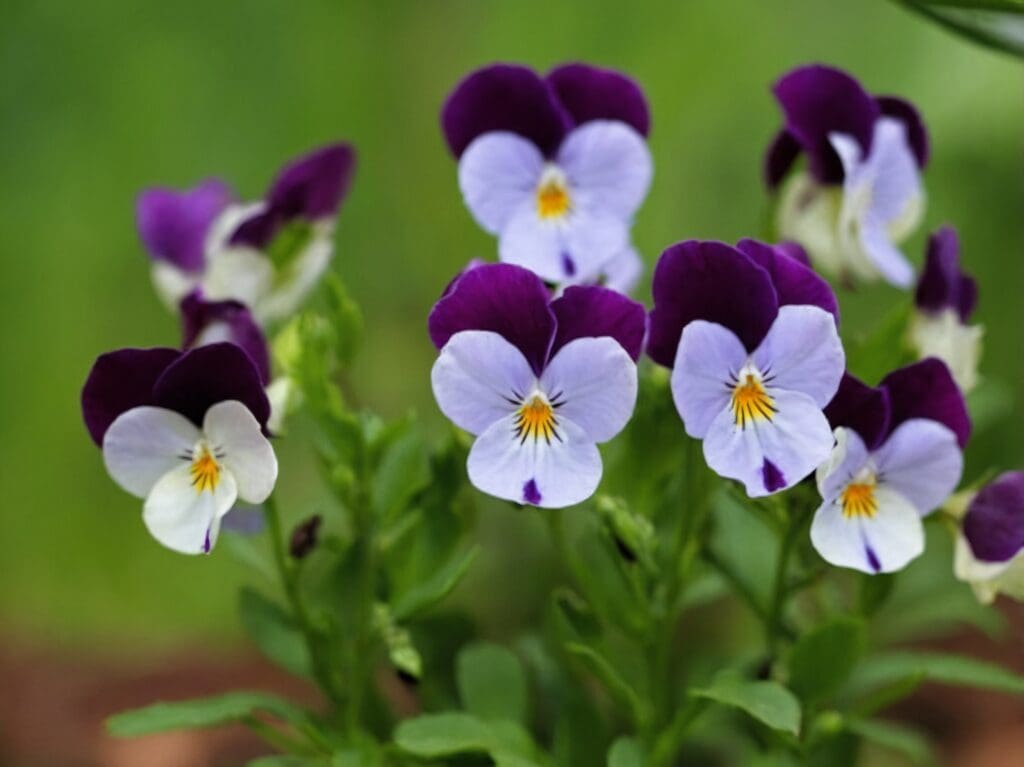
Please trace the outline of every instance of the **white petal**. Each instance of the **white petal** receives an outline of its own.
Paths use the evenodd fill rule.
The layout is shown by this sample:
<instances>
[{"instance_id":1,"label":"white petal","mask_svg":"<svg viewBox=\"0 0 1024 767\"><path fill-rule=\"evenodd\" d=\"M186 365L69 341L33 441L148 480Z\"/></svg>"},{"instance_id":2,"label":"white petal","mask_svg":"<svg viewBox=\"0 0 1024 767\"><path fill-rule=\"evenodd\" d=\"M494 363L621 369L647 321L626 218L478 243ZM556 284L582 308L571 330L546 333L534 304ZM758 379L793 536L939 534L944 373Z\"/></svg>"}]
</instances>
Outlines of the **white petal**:
<instances>
[{"instance_id":1,"label":"white petal","mask_svg":"<svg viewBox=\"0 0 1024 767\"><path fill-rule=\"evenodd\" d=\"M141 406L125 411L110 425L103 438L103 455L106 468L117 484L133 495L144 498L163 475L182 464L189 465L194 445L201 436L197 427L179 413L159 407Z\"/></svg>"},{"instance_id":2,"label":"white petal","mask_svg":"<svg viewBox=\"0 0 1024 767\"><path fill-rule=\"evenodd\" d=\"M752 356L754 363L765 376L767 385L807 394L822 408L830 402L837 390L845 368L845 356L833 316L819 307L808 305L788 305L780 308L776 319Z\"/></svg>"},{"instance_id":3,"label":"white petal","mask_svg":"<svg viewBox=\"0 0 1024 767\"><path fill-rule=\"evenodd\" d=\"M626 221L631 219L645 198L650 185L653 169L650 153L642 136L626 123L608 120L595 120L586 123L572 131L564 140L559 150L557 161L568 177L575 207L589 211L612 215Z\"/></svg>"},{"instance_id":4,"label":"white petal","mask_svg":"<svg viewBox=\"0 0 1024 767\"><path fill-rule=\"evenodd\" d=\"M190 554L208 553L213 543L212 534L215 521L229 510L238 496L234 479L229 472L221 472L215 491L197 491L193 485L190 464L185 464L167 473L155 484L145 502L143 516L144 521L151 534L163 545L178 552Z\"/></svg>"},{"instance_id":5,"label":"white petal","mask_svg":"<svg viewBox=\"0 0 1024 767\"><path fill-rule=\"evenodd\" d=\"M900 570L922 553L924 546L924 532L920 518L912 505L897 493L878 486L875 493L877 512L873 518L844 517L839 499L824 503L816 512L810 531L812 543L821 556L833 565L855 569L870 574Z\"/></svg>"},{"instance_id":6,"label":"white petal","mask_svg":"<svg viewBox=\"0 0 1024 767\"><path fill-rule=\"evenodd\" d=\"M816 481L820 495L827 503L835 500L847 484L866 467L869 459L869 453L860 435L852 429L840 427L834 430L835 445L828 459L819 466L816 473Z\"/></svg>"},{"instance_id":7,"label":"white petal","mask_svg":"<svg viewBox=\"0 0 1024 767\"><path fill-rule=\"evenodd\" d=\"M732 392L729 382L736 377L747 361L748 355L742 343L732 331L719 324L696 319L683 329L671 375L671 387L673 398L688 435L703 440L715 418L729 409Z\"/></svg>"},{"instance_id":8,"label":"white petal","mask_svg":"<svg viewBox=\"0 0 1024 767\"><path fill-rule=\"evenodd\" d=\"M556 410L558 418L566 418L581 428L589 440L599 443L609 440L621 431L632 415L637 398L637 369L632 359L619 343L609 337L579 338L561 348L547 366L541 378L541 388L552 402L563 402Z\"/></svg>"},{"instance_id":9,"label":"white petal","mask_svg":"<svg viewBox=\"0 0 1024 767\"><path fill-rule=\"evenodd\" d=\"M480 490L496 497L519 503L527 503L546 508L559 508L579 503L591 496L600 482L602 467L599 451L578 426L563 417L558 420L559 439L553 439L550 444L542 440L527 439L524 443L517 437L514 416L509 416L489 426L475 442L469 454L467 465L470 482Z\"/></svg>"},{"instance_id":10,"label":"white petal","mask_svg":"<svg viewBox=\"0 0 1024 767\"><path fill-rule=\"evenodd\" d=\"M819 185L806 171L793 174L781 190L776 220L780 239L794 240L803 246L813 260L816 268L831 275L839 275L847 265L843 247L838 236L838 227L843 198L842 189L834 186Z\"/></svg>"},{"instance_id":11,"label":"white petal","mask_svg":"<svg viewBox=\"0 0 1024 767\"><path fill-rule=\"evenodd\" d=\"M986 604L992 603L999 594L1005 594L1019 601L1024 599L1024 552L1005 562L997 563L984 562L975 558L964 535L960 533L957 538L954 557L954 573L957 578L970 584L979 601Z\"/></svg>"},{"instance_id":12,"label":"white petal","mask_svg":"<svg viewBox=\"0 0 1024 767\"><path fill-rule=\"evenodd\" d=\"M204 419L203 430L212 450L226 470L222 475L232 474L239 495L245 502L260 503L270 495L276 482L278 471L277 458L269 441L262 433L260 424L245 405L235 400L216 403L207 410Z\"/></svg>"},{"instance_id":13,"label":"white petal","mask_svg":"<svg viewBox=\"0 0 1024 767\"><path fill-rule=\"evenodd\" d=\"M481 226L492 234L500 233L517 210L532 203L544 164L544 157L533 143L513 133L500 131L485 133L477 138L466 148L459 161L459 185L468 208Z\"/></svg>"},{"instance_id":14,"label":"white petal","mask_svg":"<svg viewBox=\"0 0 1024 767\"><path fill-rule=\"evenodd\" d=\"M471 330L457 333L446 343L432 369L431 380L435 398L442 412L456 425L473 434L479 434L516 409L516 402L529 394L536 386L536 377L522 353L504 338L495 332Z\"/></svg>"},{"instance_id":15,"label":"white petal","mask_svg":"<svg viewBox=\"0 0 1024 767\"><path fill-rule=\"evenodd\" d=\"M271 407L271 413L267 421L267 428L271 434L278 436L283 435L287 417L293 409L299 396L299 391L292 377L282 375L276 378L264 389Z\"/></svg>"},{"instance_id":16,"label":"white petal","mask_svg":"<svg viewBox=\"0 0 1024 767\"><path fill-rule=\"evenodd\" d=\"M832 432L822 410L806 395L798 392L770 391L776 410L770 421L764 419L748 421L745 426L736 425L732 409L726 408L712 422L703 443L704 455L709 466L721 476L739 480L744 484L747 494L752 497L764 496L792 486L807 476L828 458L833 446ZM782 476L774 478L778 486L770 487L773 470Z\"/></svg>"},{"instance_id":17,"label":"white petal","mask_svg":"<svg viewBox=\"0 0 1024 767\"><path fill-rule=\"evenodd\" d=\"M908 288L914 283L914 270L901 250L893 244L891 235L888 231L885 222L871 215L862 222L860 229L860 241L863 252L886 281L898 287Z\"/></svg>"},{"instance_id":18,"label":"white petal","mask_svg":"<svg viewBox=\"0 0 1024 767\"><path fill-rule=\"evenodd\" d=\"M916 158L906 136L904 124L899 120L883 117L876 124L870 153L865 163L870 169L874 182L872 188L870 212L888 225L905 217L909 206L920 204L917 199L921 196L921 185Z\"/></svg>"},{"instance_id":19,"label":"white petal","mask_svg":"<svg viewBox=\"0 0 1024 767\"><path fill-rule=\"evenodd\" d=\"M227 300L237 300L253 308L268 293L274 278L273 266L268 258L259 251L252 248L242 246L229 248L208 256L206 273L201 284L205 299L212 301Z\"/></svg>"},{"instance_id":20,"label":"white petal","mask_svg":"<svg viewBox=\"0 0 1024 767\"><path fill-rule=\"evenodd\" d=\"M637 285L643 273L644 265L642 258L633 246L628 246L618 255L613 257L603 268L603 283L605 287L627 295L631 294Z\"/></svg>"},{"instance_id":21,"label":"white petal","mask_svg":"<svg viewBox=\"0 0 1024 767\"><path fill-rule=\"evenodd\" d=\"M312 235L301 253L283 269L277 271L266 294L257 300L253 306L254 313L259 321L263 323L287 317L297 310L303 301L316 285L328 267L333 256L334 246L334 229L333 220L315 223Z\"/></svg>"},{"instance_id":22,"label":"white petal","mask_svg":"<svg viewBox=\"0 0 1024 767\"><path fill-rule=\"evenodd\" d=\"M919 514L927 516L953 493L960 481L963 467L963 458L954 433L947 427L929 419L910 419L897 427L884 443L873 455L878 470L879 482L897 491L917 508Z\"/></svg>"},{"instance_id":23,"label":"white petal","mask_svg":"<svg viewBox=\"0 0 1024 767\"><path fill-rule=\"evenodd\" d=\"M167 308L176 313L179 311L180 301L195 288L199 281L199 276L182 271L172 264L162 261L155 261L152 266L151 275L154 288L160 300Z\"/></svg>"},{"instance_id":24,"label":"white petal","mask_svg":"<svg viewBox=\"0 0 1024 767\"><path fill-rule=\"evenodd\" d=\"M964 325L955 309L946 309L937 313L917 312L910 325L910 338L921 359L933 356L939 358L947 364L959 388L965 393L971 391L978 383L978 370L982 349L983 326L977 325Z\"/></svg>"}]
</instances>

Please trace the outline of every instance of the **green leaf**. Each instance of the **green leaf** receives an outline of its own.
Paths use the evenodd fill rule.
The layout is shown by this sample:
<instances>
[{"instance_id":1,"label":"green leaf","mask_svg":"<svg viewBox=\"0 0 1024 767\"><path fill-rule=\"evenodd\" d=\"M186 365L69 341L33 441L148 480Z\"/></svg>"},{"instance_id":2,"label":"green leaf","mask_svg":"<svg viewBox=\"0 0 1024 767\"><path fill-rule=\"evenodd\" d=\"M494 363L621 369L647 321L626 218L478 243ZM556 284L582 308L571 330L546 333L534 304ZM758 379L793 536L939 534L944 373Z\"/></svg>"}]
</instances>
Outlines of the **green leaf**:
<instances>
[{"instance_id":1,"label":"green leaf","mask_svg":"<svg viewBox=\"0 0 1024 767\"><path fill-rule=\"evenodd\" d=\"M310 758L291 755L271 755L258 758L254 760L247 762L246 767L331 767L331 763L327 760L323 758Z\"/></svg>"},{"instance_id":2,"label":"green leaf","mask_svg":"<svg viewBox=\"0 0 1024 767\"><path fill-rule=\"evenodd\" d=\"M754 681L745 679L733 671L724 671L715 676L709 687L690 691L692 697L710 700L720 704L741 710L774 730L790 733L795 736L799 734L801 715L800 703L790 691L775 681Z\"/></svg>"},{"instance_id":3,"label":"green leaf","mask_svg":"<svg viewBox=\"0 0 1024 767\"><path fill-rule=\"evenodd\" d=\"M865 628L862 621L849 617L838 617L819 626L799 639L788 656L789 686L804 701L815 701L830 696L842 686L860 659L865 649Z\"/></svg>"},{"instance_id":4,"label":"green leaf","mask_svg":"<svg viewBox=\"0 0 1024 767\"><path fill-rule=\"evenodd\" d=\"M415 756L427 759L435 759L470 753L488 753L501 767L536 767L533 758L534 746L528 735L517 725L507 722L486 722L469 714L453 712L423 715L400 723L394 732L394 742L403 750Z\"/></svg>"},{"instance_id":5,"label":"green leaf","mask_svg":"<svg viewBox=\"0 0 1024 767\"><path fill-rule=\"evenodd\" d=\"M133 737L176 730L212 727L241 722L260 713L270 715L286 722L300 724L309 720L306 712L287 701L269 694L252 692L236 692L216 697L172 702L158 702L143 708L117 714L107 719L106 724L109 734L118 737Z\"/></svg>"},{"instance_id":6,"label":"green leaf","mask_svg":"<svg viewBox=\"0 0 1024 767\"><path fill-rule=\"evenodd\" d=\"M647 710L645 705L631 685L624 679L616 668L602 655L596 650L582 643L570 642L564 644L564 649L571 655L577 658L602 682L609 693L623 707L631 713L635 723L639 724L647 719Z\"/></svg>"},{"instance_id":7,"label":"green leaf","mask_svg":"<svg viewBox=\"0 0 1024 767\"><path fill-rule=\"evenodd\" d=\"M238 562L248 567L269 581L277 583L277 575L272 565L272 556L266 544L266 536L245 534L225 531L218 540L218 546L226 550Z\"/></svg>"},{"instance_id":8,"label":"green leaf","mask_svg":"<svg viewBox=\"0 0 1024 767\"><path fill-rule=\"evenodd\" d=\"M1019 56L1024 56L1024 4L1018 0L900 0L902 4L952 31L981 44Z\"/></svg>"},{"instance_id":9,"label":"green leaf","mask_svg":"<svg viewBox=\"0 0 1024 767\"><path fill-rule=\"evenodd\" d=\"M479 552L479 547L473 546L467 550L457 553L430 577L395 598L392 605L392 612L396 620L404 621L421 613L443 599L451 592L466 573Z\"/></svg>"},{"instance_id":10,"label":"green leaf","mask_svg":"<svg viewBox=\"0 0 1024 767\"><path fill-rule=\"evenodd\" d=\"M329 317L336 333L336 351L339 362L345 367L350 366L359 347L363 331L363 317L358 304L352 299L340 277L335 272L327 272L323 281L326 288Z\"/></svg>"},{"instance_id":11,"label":"green leaf","mask_svg":"<svg viewBox=\"0 0 1024 767\"><path fill-rule=\"evenodd\" d=\"M461 700L465 709L483 719L502 719L524 723L527 716L527 680L519 659L507 649L493 644L479 643L463 648L456 660L456 680Z\"/></svg>"},{"instance_id":12,"label":"green leaf","mask_svg":"<svg viewBox=\"0 0 1024 767\"><path fill-rule=\"evenodd\" d=\"M279 606L258 592L246 587L241 590L239 600L240 619L246 631L259 649L268 659L276 663L295 675L308 677L311 673L311 659L305 638L291 616Z\"/></svg>"},{"instance_id":13,"label":"green leaf","mask_svg":"<svg viewBox=\"0 0 1024 767\"><path fill-rule=\"evenodd\" d=\"M371 499L374 512L382 519L390 519L405 508L411 499L431 481L431 475L427 451L422 436L418 430L413 428L388 447L384 453L373 479Z\"/></svg>"},{"instance_id":14,"label":"green leaf","mask_svg":"<svg viewBox=\"0 0 1024 767\"><path fill-rule=\"evenodd\" d=\"M616 739L608 753L607 767L644 767L646 759L643 749L639 742L634 738L624 736Z\"/></svg>"},{"instance_id":15,"label":"green leaf","mask_svg":"<svg viewBox=\"0 0 1024 767\"><path fill-rule=\"evenodd\" d=\"M586 639L593 639L601 635L601 625L596 615L584 599L570 589L562 587L555 590L552 595L552 602L556 621L561 632L567 640Z\"/></svg>"},{"instance_id":16,"label":"green leaf","mask_svg":"<svg viewBox=\"0 0 1024 767\"><path fill-rule=\"evenodd\" d=\"M865 691L888 685L909 677L920 677L928 681L955 686L974 687L1024 696L1024 678L1009 670L994 664L959 655L907 651L873 654L863 661L851 682L851 687L858 691Z\"/></svg>"},{"instance_id":17,"label":"green leaf","mask_svg":"<svg viewBox=\"0 0 1024 767\"><path fill-rule=\"evenodd\" d=\"M888 372L912 361L913 355L907 344L907 330L910 318L912 303L908 300L903 302L883 317L867 334L851 339L844 339L847 352L847 368L856 372L859 378L869 382L879 380Z\"/></svg>"},{"instance_id":18,"label":"green leaf","mask_svg":"<svg viewBox=\"0 0 1024 767\"><path fill-rule=\"evenodd\" d=\"M872 743L902 755L917 765L931 765L936 763L936 758L925 736L914 730L892 722L876 719L851 719L846 722L846 729Z\"/></svg>"}]
</instances>

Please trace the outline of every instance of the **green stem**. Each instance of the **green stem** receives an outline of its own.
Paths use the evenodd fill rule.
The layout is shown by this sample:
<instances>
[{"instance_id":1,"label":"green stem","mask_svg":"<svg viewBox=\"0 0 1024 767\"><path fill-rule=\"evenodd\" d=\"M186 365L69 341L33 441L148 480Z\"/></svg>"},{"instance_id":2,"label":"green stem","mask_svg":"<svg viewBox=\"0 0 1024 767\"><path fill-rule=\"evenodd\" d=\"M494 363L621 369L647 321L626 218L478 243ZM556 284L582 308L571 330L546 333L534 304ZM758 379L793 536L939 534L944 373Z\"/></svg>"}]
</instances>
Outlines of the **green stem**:
<instances>
[{"instance_id":1,"label":"green stem","mask_svg":"<svg viewBox=\"0 0 1024 767\"><path fill-rule=\"evenodd\" d=\"M252 716L245 719L244 724L268 744L283 753L300 756L317 754L318 750L307 743L292 737L256 717Z\"/></svg>"},{"instance_id":2,"label":"green stem","mask_svg":"<svg viewBox=\"0 0 1024 767\"><path fill-rule=\"evenodd\" d=\"M788 514L787 524L780 545L773 582L772 597L764 620L769 658L775 659L779 641L789 633L785 628L784 612L788 598L792 592L792 585L788 577L790 561L797 542L805 529L806 513L801 512Z\"/></svg>"}]
</instances>

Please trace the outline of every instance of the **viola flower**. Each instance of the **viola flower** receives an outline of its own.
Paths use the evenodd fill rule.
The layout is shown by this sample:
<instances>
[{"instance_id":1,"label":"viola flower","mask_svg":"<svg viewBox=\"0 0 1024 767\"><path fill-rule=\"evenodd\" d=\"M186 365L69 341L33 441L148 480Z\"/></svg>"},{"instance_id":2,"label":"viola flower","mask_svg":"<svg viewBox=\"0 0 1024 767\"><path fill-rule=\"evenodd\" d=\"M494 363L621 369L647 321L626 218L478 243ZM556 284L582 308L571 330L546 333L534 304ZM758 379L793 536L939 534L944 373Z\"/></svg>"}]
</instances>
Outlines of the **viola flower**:
<instances>
[{"instance_id":1,"label":"viola flower","mask_svg":"<svg viewBox=\"0 0 1024 767\"><path fill-rule=\"evenodd\" d=\"M918 283L915 298L916 312L910 326L910 339L921 358L933 356L943 360L949 367L957 383L966 394L977 384L983 327L968 324L977 302L977 287L974 279L961 271L959 264L959 243L955 229L947 226L932 234L929 240L924 268Z\"/></svg>"},{"instance_id":2,"label":"viola flower","mask_svg":"<svg viewBox=\"0 0 1024 767\"><path fill-rule=\"evenodd\" d=\"M897 245L913 232L922 216L924 197L919 174L928 160L928 135L918 112L909 102L895 97L869 95L849 74L823 65L799 67L779 79L773 90L785 116L785 123L765 154L765 181L771 190L779 187L800 155L807 157L806 169L793 173L783 188L777 212L777 225L780 236L800 242L809 252L819 268L836 275L871 280L880 277L899 287L910 288L914 276L912 267Z\"/></svg>"},{"instance_id":3,"label":"viola flower","mask_svg":"<svg viewBox=\"0 0 1024 767\"><path fill-rule=\"evenodd\" d=\"M548 508L566 507L585 500L597 489L603 470L597 445L614 437L630 419L637 395L636 360L642 349L645 327L643 306L607 288L573 286L554 301L544 283L528 269L508 264L490 264L470 269L457 278L430 312L428 333L440 352L432 371L432 387L440 409L454 424L476 436L467 461L469 480L481 491L506 500Z\"/></svg>"},{"instance_id":4,"label":"viola flower","mask_svg":"<svg viewBox=\"0 0 1024 767\"><path fill-rule=\"evenodd\" d=\"M1004 593L1018 600L1024 600L1024 471L1011 471L1001 475L978 492L969 504L956 545L954 572L959 579L970 583L978 599L984 603L991 603L999 593Z\"/></svg>"},{"instance_id":5,"label":"viola flower","mask_svg":"<svg viewBox=\"0 0 1024 767\"><path fill-rule=\"evenodd\" d=\"M158 293L168 306L177 309L180 300L199 287L208 300L237 300L249 306L262 323L292 313L326 269L333 252L333 232L337 211L349 188L354 166L354 151L348 144L334 144L314 151L289 163L278 175L262 201L238 205L227 185L212 179L184 192L163 188L147 189L138 197L136 215L139 234L154 261L153 280Z\"/></svg>"},{"instance_id":6,"label":"viola flower","mask_svg":"<svg viewBox=\"0 0 1024 767\"><path fill-rule=\"evenodd\" d=\"M962 396L945 364L933 357L890 373L875 389L850 376L845 376L837 394L825 411L835 428L836 448L817 471L817 483L823 502L815 514L810 531L812 543L823 558L832 564L873 574L900 570L922 553L925 541L921 519L936 509L955 490L962 473L962 449L970 434L970 422Z\"/></svg>"},{"instance_id":7,"label":"viola flower","mask_svg":"<svg viewBox=\"0 0 1024 767\"><path fill-rule=\"evenodd\" d=\"M554 284L595 282L616 257L629 258L631 221L647 193L653 168L645 139L651 125L646 100L638 85L620 73L575 63L557 67L542 78L526 67L499 63L476 71L460 82L445 102L441 117L442 129L451 151L459 160L459 184L469 210L484 229L499 238L499 260L529 268L543 279Z\"/></svg>"},{"instance_id":8,"label":"viola flower","mask_svg":"<svg viewBox=\"0 0 1024 767\"><path fill-rule=\"evenodd\" d=\"M671 387L676 406L689 436L702 440L707 465L722 476L741 481L750 497L772 494L798 483L828 457L833 445L831 430L822 410L835 394L844 370L845 357L836 327L838 308L828 284L785 248L743 239L735 248L722 243L689 241L674 245L663 253L655 269L648 353L659 364L672 368Z\"/></svg>"},{"instance_id":9,"label":"viola flower","mask_svg":"<svg viewBox=\"0 0 1024 767\"><path fill-rule=\"evenodd\" d=\"M263 503L274 487L278 469L274 451L265 435L270 409L258 371L249 356L236 344L221 342L181 352L173 349L122 349L98 357L82 390L83 417L92 439L102 448L105 466L116 483L130 493L144 499L143 520L152 535L166 547L186 554L209 553L216 541L222 519L238 498L250 504Z\"/></svg>"}]
</instances>

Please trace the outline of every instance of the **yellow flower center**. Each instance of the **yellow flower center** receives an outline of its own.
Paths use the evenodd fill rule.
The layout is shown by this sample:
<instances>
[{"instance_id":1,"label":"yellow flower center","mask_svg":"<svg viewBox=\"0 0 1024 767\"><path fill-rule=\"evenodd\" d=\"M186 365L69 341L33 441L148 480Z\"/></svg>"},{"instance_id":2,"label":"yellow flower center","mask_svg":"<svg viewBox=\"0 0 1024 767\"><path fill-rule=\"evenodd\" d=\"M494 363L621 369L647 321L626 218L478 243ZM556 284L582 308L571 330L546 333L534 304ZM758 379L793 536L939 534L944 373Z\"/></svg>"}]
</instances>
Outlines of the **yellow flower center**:
<instances>
[{"instance_id":1,"label":"yellow flower center","mask_svg":"<svg viewBox=\"0 0 1024 767\"><path fill-rule=\"evenodd\" d=\"M565 177L557 168L549 167L542 177L536 192L536 201L538 214L541 219L561 218L570 212L572 205Z\"/></svg>"},{"instance_id":2,"label":"yellow flower center","mask_svg":"<svg viewBox=\"0 0 1024 767\"><path fill-rule=\"evenodd\" d=\"M843 516L847 518L863 517L870 519L876 515L878 507L875 495L875 481L865 481L863 482L853 482L847 485L840 495Z\"/></svg>"},{"instance_id":3,"label":"yellow flower center","mask_svg":"<svg viewBox=\"0 0 1024 767\"><path fill-rule=\"evenodd\" d=\"M536 394L522 404L518 410L515 425L517 435L523 443L528 437L536 440L543 438L550 444L552 437L559 438L556 429L556 420L552 406L542 395Z\"/></svg>"},{"instance_id":4,"label":"yellow flower center","mask_svg":"<svg viewBox=\"0 0 1024 767\"><path fill-rule=\"evenodd\" d=\"M198 494L208 489L211 493L215 491L220 479L221 468L214 455L205 444L198 449L198 454L193 460L191 467L192 484Z\"/></svg>"},{"instance_id":5,"label":"yellow flower center","mask_svg":"<svg viewBox=\"0 0 1024 767\"><path fill-rule=\"evenodd\" d=\"M731 401L735 425L745 428L748 423L758 420L771 420L776 409L773 401L766 391L759 377L753 373L749 372L740 376L740 380L734 385Z\"/></svg>"}]
</instances>

